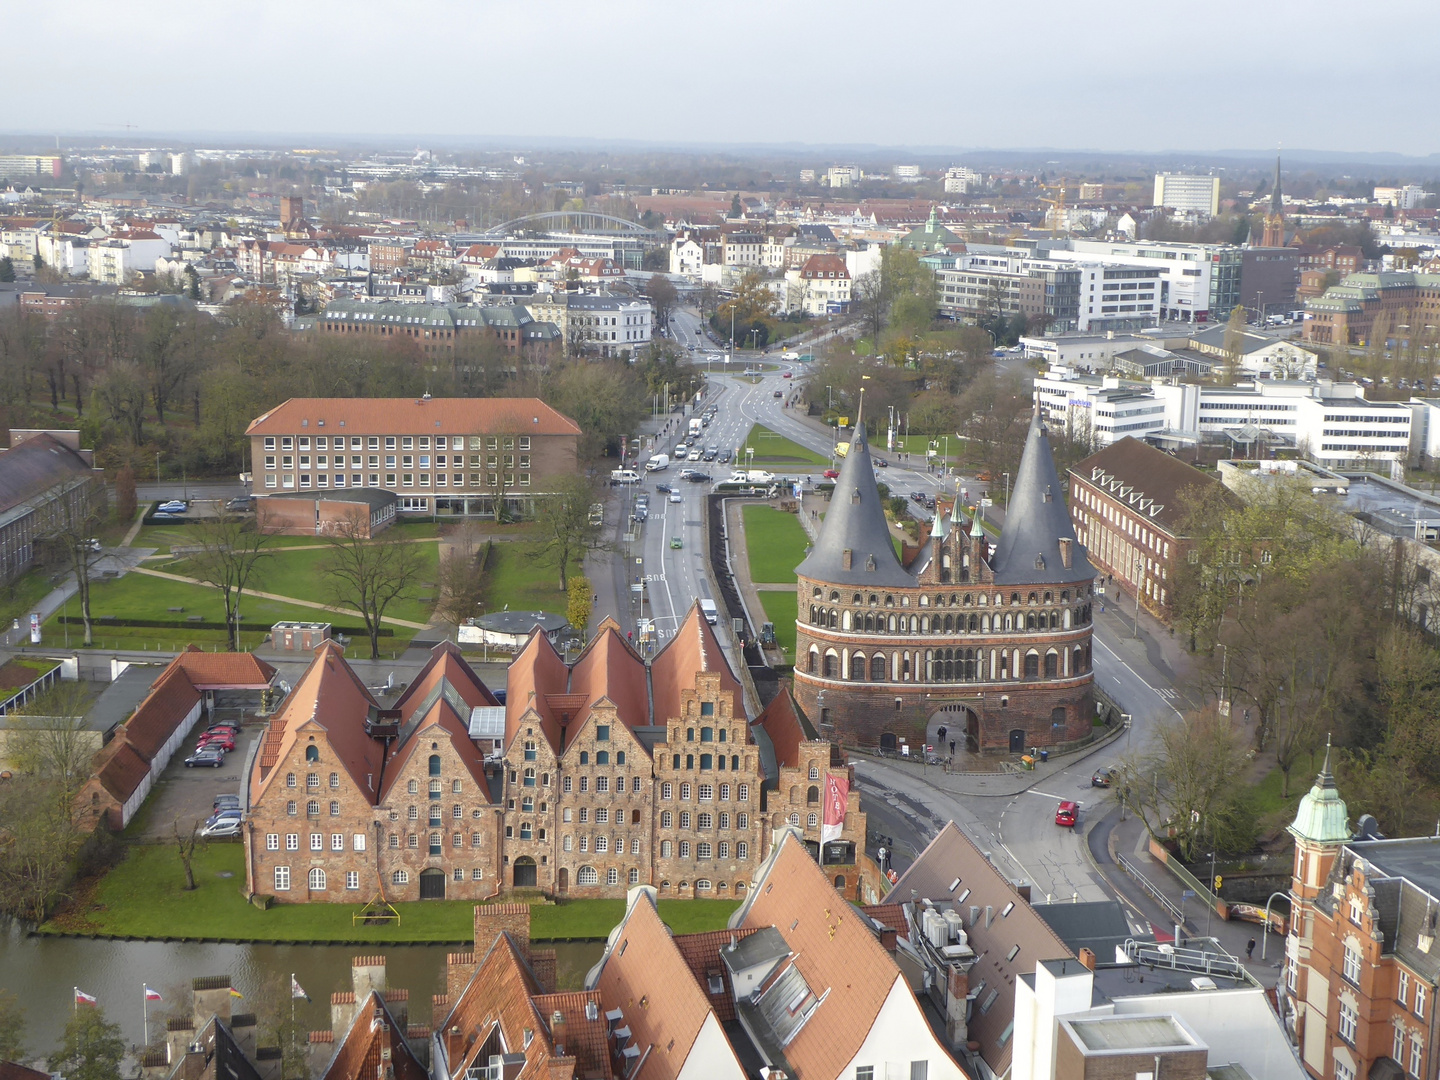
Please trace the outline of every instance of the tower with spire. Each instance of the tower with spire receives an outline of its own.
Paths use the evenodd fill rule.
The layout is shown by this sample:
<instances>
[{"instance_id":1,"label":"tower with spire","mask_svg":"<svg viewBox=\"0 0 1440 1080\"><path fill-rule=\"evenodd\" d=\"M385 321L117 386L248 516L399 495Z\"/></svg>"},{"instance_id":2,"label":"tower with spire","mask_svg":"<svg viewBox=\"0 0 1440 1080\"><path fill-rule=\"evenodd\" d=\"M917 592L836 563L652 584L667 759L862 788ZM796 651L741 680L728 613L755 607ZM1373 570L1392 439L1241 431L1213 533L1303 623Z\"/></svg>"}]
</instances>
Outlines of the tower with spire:
<instances>
[{"instance_id":1,"label":"tower with spire","mask_svg":"<svg viewBox=\"0 0 1440 1080\"><path fill-rule=\"evenodd\" d=\"M1043 424L1036 416L1032 421L1001 540L992 546L977 506L967 508L958 490L948 513L942 504L915 544L895 545L904 535L886 520L862 419L859 415L816 545L797 570L797 646L794 681L796 699L825 735L860 745L932 744L940 751L1015 752L1067 742L1088 733L1093 713L1093 675L1091 671L1091 606L1095 572L1075 536Z\"/></svg>"},{"instance_id":2,"label":"tower with spire","mask_svg":"<svg viewBox=\"0 0 1440 1080\"><path fill-rule=\"evenodd\" d=\"M1281 247L1285 246L1283 202L1281 183L1281 157L1277 154L1274 176L1268 211L1264 218L1261 247Z\"/></svg>"}]
</instances>

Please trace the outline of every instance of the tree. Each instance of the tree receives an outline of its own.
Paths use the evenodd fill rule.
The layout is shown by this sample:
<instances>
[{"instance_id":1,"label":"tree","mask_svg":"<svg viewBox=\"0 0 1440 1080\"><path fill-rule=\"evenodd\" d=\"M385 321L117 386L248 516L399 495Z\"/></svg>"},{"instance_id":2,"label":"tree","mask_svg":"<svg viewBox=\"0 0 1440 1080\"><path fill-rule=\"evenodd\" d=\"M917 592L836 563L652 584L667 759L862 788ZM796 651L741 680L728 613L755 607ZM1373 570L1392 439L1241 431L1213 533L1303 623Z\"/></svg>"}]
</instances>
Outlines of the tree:
<instances>
[{"instance_id":1,"label":"tree","mask_svg":"<svg viewBox=\"0 0 1440 1080\"><path fill-rule=\"evenodd\" d=\"M1226 327L1222 346L1225 356L1225 362L1222 374L1223 381L1228 385L1233 384L1240 365L1244 347L1246 328L1246 311L1242 305L1236 305L1231 312Z\"/></svg>"},{"instance_id":2,"label":"tree","mask_svg":"<svg viewBox=\"0 0 1440 1080\"><path fill-rule=\"evenodd\" d=\"M195 850L201 839L200 832L201 822L196 819L188 833L182 831L178 817L172 823L173 830L178 856L183 867L185 882L184 891L193 891L197 888L193 867L193 859Z\"/></svg>"},{"instance_id":3,"label":"tree","mask_svg":"<svg viewBox=\"0 0 1440 1080\"><path fill-rule=\"evenodd\" d=\"M27 1054L24 1038L25 1025L24 1020L25 1010L14 993L0 989L0 1061L21 1062Z\"/></svg>"},{"instance_id":4,"label":"tree","mask_svg":"<svg viewBox=\"0 0 1440 1080\"><path fill-rule=\"evenodd\" d=\"M423 580L425 564L418 545L410 543L390 529L372 538L369 534L368 510L360 509L339 524L324 540L330 552L320 568L336 603L351 606L360 613L371 644L371 659L380 659L379 639L385 612L394 601L414 596Z\"/></svg>"},{"instance_id":5,"label":"tree","mask_svg":"<svg viewBox=\"0 0 1440 1080\"><path fill-rule=\"evenodd\" d=\"M732 195L732 200L728 216L731 219L737 219L743 217L743 210L738 191Z\"/></svg>"},{"instance_id":6,"label":"tree","mask_svg":"<svg viewBox=\"0 0 1440 1080\"><path fill-rule=\"evenodd\" d=\"M679 304L679 295L674 285L664 273L654 273L648 280L645 291L654 311L654 324L657 328L667 326L670 316Z\"/></svg>"},{"instance_id":7,"label":"tree","mask_svg":"<svg viewBox=\"0 0 1440 1080\"><path fill-rule=\"evenodd\" d=\"M592 609L593 586L586 576L576 576L569 579L567 587L567 620L574 629L584 637L586 633Z\"/></svg>"},{"instance_id":8,"label":"tree","mask_svg":"<svg viewBox=\"0 0 1440 1080\"><path fill-rule=\"evenodd\" d=\"M120 1080L120 1064L127 1050L118 1025L105 1022L103 1009L96 1005L76 1007L66 1024L59 1049L47 1059L47 1067L53 1072L60 1072L69 1080Z\"/></svg>"},{"instance_id":9,"label":"tree","mask_svg":"<svg viewBox=\"0 0 1440 1080\"><path fill-rule=\"evenodd\" d=\"M868 335L877 348L889 308L889 299L881 270L872 270L858 276L852 284L851 297L851 312L858 316Z\"/></svg>"},{"instance_id":10,"label":"tree","mask_svg":"<svg viewBox=\"0 0 1440 1080\"><path fill-rule=\"evenodd\" d=\"M484 575L482 562L470 544L462 546L451 546L442 554L439 565L438 598L435 614L437 620L457 628L476 615L484 594Z\"/></svg>"},{"instance_id":11,"label":"tree","mask_svg":"<svg viewBox=\"0 0 1440 1080\"><path fill-rule=\"evenodd\" d=\"M530 556L538 561L558 566L558 591L567 592L570 572L573 564L587 551L599 547L601 527L590 522L589 507L594 500L594 492L590 481L581 474L557 477L552 493L536 498L536 524L537 543Z\"/></svg>"},{"instance_id":12,"label":"tree","mask_svg":"<svg viewBox=\"0 0 1440 1080\"><path fill-rule=\"evenodd\" d=\"M8 255L0 259L0 283L7 283L14 282L16 279L13 261Z\"/></svg>"},{"instance_id":13,"label":"tree","mask_svg":"<svg viewBox=\"0 0 1440 1080\"><path fill-rule=\"evenodd\" d=\"M191 557L190 576L218 589L222 595L230 648L241 652L241 617L239 605L244 591L260 572L260 563L271 556L266 549L270 537L258 529L253 518L222 511L215 516L200 519L192 528L201 550Z\"/></svg>"},{"instance_id":14,"label":"tree","mask_svg":"<svg viewBox=\"0 0 1440 1080\"><path fill-rule=\"evenodd\" d=\"M1247 850L1254 840L1252 818L1248 837L1237 803L1243 789L1234 781L1245 759L1243 735L1215 712L1197 712L1159 724L1155 749L1143 756L1122 763L1117 795L1122 804L1136 814L1156 841L1174 837L1184 861L1193 860L1203 839L1212 838L1219 847L1230 850Z\"/></svg>"},{"instance_id":15,"label":"tree","mask_svg":"<svg viewBox=\"0 0 1440 1080\"><path fill-rule=\"evenodd\" d=\"M138 503L135 472L128 462L117 473L115 483L115 511L117 519L123 522L132 522L138 507Z\"/></svg>"},{"instance_id":16,"label":"tree","mask_svg":"<svg viewBox=\"0 0 1440 1080\"><path fill-rule=\"evenodd\" d=\"M54 500L55 511L48 539L59 549L60 558L74 573L84 629L84 645L93 645L91 617L91 582L89 572L94 552L90 542L103 517L105 496L102 486L87 478L79 481L72 480L63 482L48 493Z\"/></svg>"},{"instance_id":17,"label":"tree","mask_svg":"<svg viewBox=\"0 0 1440 1080\"><path fill-rule=\"evenodd\" d=\"M61 681L26 705L20 712L10 718L6 751L21 771L52 780L58 785L57 801L68 804L90 774L90 766L99 745L98 735L89 729L84 718L91 704L91 696L84 683Z\"/></svg>"}]
</instances>

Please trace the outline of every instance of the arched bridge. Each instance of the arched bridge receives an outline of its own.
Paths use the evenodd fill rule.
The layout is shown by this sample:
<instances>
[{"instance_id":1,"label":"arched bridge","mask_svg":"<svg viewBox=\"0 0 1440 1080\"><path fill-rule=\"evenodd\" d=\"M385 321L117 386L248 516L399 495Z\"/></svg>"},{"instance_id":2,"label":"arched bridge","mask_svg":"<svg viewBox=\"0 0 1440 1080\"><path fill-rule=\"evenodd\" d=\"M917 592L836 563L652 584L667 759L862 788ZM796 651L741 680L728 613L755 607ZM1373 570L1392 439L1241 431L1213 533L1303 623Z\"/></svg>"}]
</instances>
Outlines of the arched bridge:
<instances>
[{"instance_id":1,"label":"arched bridge","mask_svg":"<svg viewBox=\"0 0 1440 1080\"><path fill-rule=\"evenodd\" d=\"M592 211L574 210L562 210L527 215L487 229L483 235L498 237L519 232L540 233L577 233L631 236L637 239L653 238L653 231L633 221Z\"/></svg>"}]
</instances>

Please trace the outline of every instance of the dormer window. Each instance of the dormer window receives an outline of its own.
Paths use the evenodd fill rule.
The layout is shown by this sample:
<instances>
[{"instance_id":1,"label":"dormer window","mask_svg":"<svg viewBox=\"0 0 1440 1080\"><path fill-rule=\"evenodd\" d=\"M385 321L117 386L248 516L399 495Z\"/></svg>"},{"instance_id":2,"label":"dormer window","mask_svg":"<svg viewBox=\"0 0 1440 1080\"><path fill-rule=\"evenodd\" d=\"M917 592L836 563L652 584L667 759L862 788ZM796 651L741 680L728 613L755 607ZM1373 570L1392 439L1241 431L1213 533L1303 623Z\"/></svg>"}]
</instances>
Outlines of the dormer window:
<instances>
[{"instance_id":1,"label":"dormer window","mask_svg":"<svg viewBox=\"0 0 1440 1080\"><path fill-rule=\"evenodd\" d=\"M1046 562L1043 554L1037 554L1035 561L1035 569L1038 571L1043 571L1046 567Z\"/></svg>"},{"instance_id":2,"label":"dormer window","mask_svg":"<svg viewBox=\"0 0 1440 1080\"><path fill-rule=\"evenodd\" d=\"M859 489L857 488L852 491L851 501L852 505L858 505L861 500Z\"/></svg>"}]
</instances>

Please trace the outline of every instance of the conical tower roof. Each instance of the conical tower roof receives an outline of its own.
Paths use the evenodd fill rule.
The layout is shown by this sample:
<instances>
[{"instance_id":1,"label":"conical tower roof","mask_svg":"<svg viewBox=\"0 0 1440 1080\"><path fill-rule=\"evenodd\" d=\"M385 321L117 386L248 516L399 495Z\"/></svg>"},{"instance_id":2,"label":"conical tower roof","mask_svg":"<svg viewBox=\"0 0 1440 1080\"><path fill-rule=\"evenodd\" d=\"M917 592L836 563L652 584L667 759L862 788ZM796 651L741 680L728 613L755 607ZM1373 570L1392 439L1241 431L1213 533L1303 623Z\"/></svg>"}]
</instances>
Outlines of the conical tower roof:
<instances>
[{"instance_id":1,"label":"conical tower roof","mask_svg":"<svg viewBox=\"0 0 1440 1080\"><path fill-rule=\"evenodd\" d=\"M1324 763L1311 789L1300 801L1295 819L1288 831L1298 839L1317 843L1338 844L1350 839L1351 833L1348 824L1348 810L1338 791L1330 765L1330 747L1328 739Z\"/></svg>"},{"instance_id":2,"label":"conical tower roof","mask_svg":"<svg viewBox=\"0 0 1440 1080\"><path fill-rule=\"evenodd\" d=\"M1032 419L1005 522L992 562L996 584L1066 584L1090 581L1097 575L1076 538L1064 497L1066 490L1057 473L1045 428L1037 411ZM1061 540L1069 540L1070 566L1066 567L1061 548Z\"/></svg>"},{"instance_id":3,"label":"conical tower roof","mask_svg":"<svg viewBox=\"0 0 1440 1080\"><path fill-rule=\"evenodd\" d=\"M796 571L799 575L817 581L860 587L897 588L914 586L917 580L904 569L896 555L878 491L862 418L858 410L849 450L844 460L815 546Z\"/></svg>"},{"instance_id":4,"label":"conical tower roof","mask_svg":"<svg viewBox=\"0 0 1440 1080\"><path fill-rule=\"evenodd\" d=\"M1281 160L1278 153L1276 163L1270 202L1270 214L1276 216L1283 216L1283 198L1281 186Z\"/></svg>"}]
</instances>

